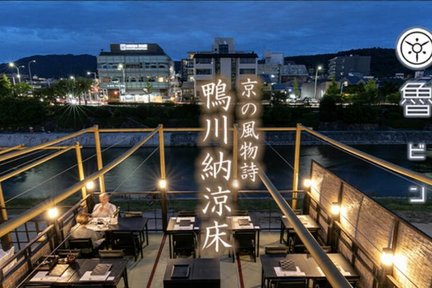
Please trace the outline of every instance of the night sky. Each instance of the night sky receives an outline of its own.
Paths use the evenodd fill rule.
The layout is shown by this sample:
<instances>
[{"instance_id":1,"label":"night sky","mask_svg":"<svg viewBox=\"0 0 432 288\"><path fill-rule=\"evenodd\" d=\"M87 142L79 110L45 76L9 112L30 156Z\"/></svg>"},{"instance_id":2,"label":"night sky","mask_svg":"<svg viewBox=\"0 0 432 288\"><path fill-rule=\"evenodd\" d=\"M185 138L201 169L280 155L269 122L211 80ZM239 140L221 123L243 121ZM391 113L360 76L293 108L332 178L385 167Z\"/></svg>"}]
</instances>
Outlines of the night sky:
<instances>
[{"instance_id":1,"label":"night sky","mask_svg":"<svg viewBox=\"0 0 432 288\"><path fill-rule=\"evenodd\" d=\"M419 25L432 31L432 2L393 1L355 1L349 2L333 1L329 2L321 1L237 1L228 2L194 1L91 2L70 1L66 2L55 2L34 1L32 2L2 2L0 12L0 62L12 61L22 57L38 54L88 54L97 55L101 49L109 50L109 43L158 43L175 60L185 58L187 51L209 50L214 37L235 37L237 50L252 50L262 55L265 50L282 52L286 55L298 55L328 53L357 48L381 47L393 48L397 38L404 29Z\"/></svg>"}]
</instances>

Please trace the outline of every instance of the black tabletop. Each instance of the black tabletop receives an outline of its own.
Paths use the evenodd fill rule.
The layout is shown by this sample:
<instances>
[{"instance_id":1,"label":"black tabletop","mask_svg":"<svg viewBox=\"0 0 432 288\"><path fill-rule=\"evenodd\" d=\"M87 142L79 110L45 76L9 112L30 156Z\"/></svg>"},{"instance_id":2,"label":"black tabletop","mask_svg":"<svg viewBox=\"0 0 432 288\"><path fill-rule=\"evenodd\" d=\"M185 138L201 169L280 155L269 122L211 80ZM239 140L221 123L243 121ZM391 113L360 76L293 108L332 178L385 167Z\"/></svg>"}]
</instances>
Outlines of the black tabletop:
<instances>
[{"instance_id":1,"label":"black tabletop","mask_svg":"<svg viewBox=\"0 0 432 288\"><path fill-rule=\"evenodd\" d=\"M54 284L57 286L81 286L87 283L108 285L109 286L114 286L118 284L127 265L127 260L123 259L103 259L96 258L92 259L76 259L75 263L69 265L68 269L64 272L60 278L55 281L48 281L50 280L33 282L34 283L49 284L47 285ZM80 281L81 277L88 271L92 271L99 263L111 264L110 274L106 280L96 281Z\"/></svg>"},{"instance_id":2,"label":"black tabletop","mask_svg":"<svg viewBox=\"0 0 432 288\"><path fill-rule=\"evenodd\" d=\"M167 233L184 232L189 232L197 230L199 230L199 221L197 217L171 217L169 220L166 231ZM183 226L183 227L179 225L179 220L192 220L194 221L190 221L190 225L188 226Z\"/></svg>"},{"instance_id":3,"label":"black tabletop","mask_svg":"<svg viewBox=\"0 0 432 288\"><path fill-rule=\"evenodd\" d=\"M306 278L325 278L325 276L314 259L310 254L287 254L286 257L266 255L263 255L259 258L261 259L262 269L264 273L264 278L271 279L282 278L276 274L274 267L279 267L279 261L283 259L289 259L293 260L295 264L301 271L305 273L305 276L300 276ZM343 275L347 278L359 278L359 275L346 259L339 253L330 253L326 255L328 255L330 259L339 269L341 272L343 269ZM299 276L292 275L294 276L281 276L284 277L292 277L299 278Z\"/></svg>"},{"instance_id":4,"label":"black tabletop","mask_svg":"<svg viewBox=\"0 0 432 288\"><path fill-rule=\"evenodd\" d=\"M168 262L167 265L164 277L164 281L174 281L178 282L185 281L189 282L198 281L211 281L213 280L220 281L220 260L215 258L208 258L210 259L202 258L197 259L173 259ZM189 265L190 269L189 277L184 279L172 279L171 275L174 265L179 265Z\"/></svg>"},{"instance_id":5,"label":"black tabletop","mask_svg":"<svg viewBox=\"0 0 432 288\"><path fill-rule=\"evenodd\" d=\"M316 221L309 215L297 215L297 216L304 226L309 230L317 230L320 228ZM285 216L281 216L281 220L285 227L285 229L293 229L293 227L286 217Z\"/></svg>"},{"instance_id":6,"label":"black tabletop","mask_svg":"<svg viewBox=\"0 0 432 288\"><path fill-rule=\"evenodd\" d=\"M139 231L143 231L148 221L148 219L144 217L119 217L118 220L118 224L116 225L109 225L109 230L114 231L132 231L130 232Z\"/></svg>"}]
</instances>

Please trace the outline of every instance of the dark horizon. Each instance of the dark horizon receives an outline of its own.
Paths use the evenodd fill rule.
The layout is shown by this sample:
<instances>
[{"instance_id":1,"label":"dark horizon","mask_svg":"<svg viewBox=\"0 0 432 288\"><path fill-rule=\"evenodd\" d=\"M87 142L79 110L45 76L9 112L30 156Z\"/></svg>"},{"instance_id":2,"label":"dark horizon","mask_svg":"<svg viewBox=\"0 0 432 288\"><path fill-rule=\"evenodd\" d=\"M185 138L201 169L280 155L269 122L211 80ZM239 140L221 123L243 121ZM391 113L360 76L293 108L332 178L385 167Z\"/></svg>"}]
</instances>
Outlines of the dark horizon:
<instances>
[{"instance_id":1,"label":"dark horizon","mask_svg":"<svg viewBox=\"0 0 432 288\"><path fill-rule=\"evenodd\" d=\"M360 48L351 48L344 50L337 51L325 53L316 54L312 54L290 55L285 55L284 53L284 57L288 58L293 57L301 57L318 56L330 54L335 54L343 52L347 52L352 50L377 49L393 49L395 48L379 47L364 47ZM78 56L87 55L96 57L99 55L97 54L91 54L83 53L85 54L79 53L80 54L70 53L66 53L62 54L56 53L52 53L54 54L42 54L26 55L18 59L16 59L6 62L0 63L0 65L3 64L7 64L10 62L15 62L18 60L28 58L36 57L55 56L70 55L74 56ZM258 54L258 59L263 59L264 55L261 53L254 51L254 52ZM172 58L173 61L180 61L184 58L180 59L176 59ZM187 52L191 52L193 51L189 51ZM171 55L167 55L170 56L171 58ZM135 43L130 43L133 44ZM297 63L300 64L302 63Z\"/></svg>"}]
</instances>

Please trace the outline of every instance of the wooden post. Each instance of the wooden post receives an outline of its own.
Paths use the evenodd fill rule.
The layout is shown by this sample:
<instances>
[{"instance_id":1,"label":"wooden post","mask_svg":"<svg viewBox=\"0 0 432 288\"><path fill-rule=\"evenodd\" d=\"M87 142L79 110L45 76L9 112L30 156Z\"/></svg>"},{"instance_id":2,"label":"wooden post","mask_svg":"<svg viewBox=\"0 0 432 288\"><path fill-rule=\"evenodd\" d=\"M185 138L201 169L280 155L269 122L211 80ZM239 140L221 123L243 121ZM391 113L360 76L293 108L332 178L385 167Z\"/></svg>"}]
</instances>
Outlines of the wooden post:
<instances>
[{"instance_id":1,"label":"wooden post","mask_svg":"<svg viewBox=\"0 0 432 288\"><path fill-rule=\"evenodd\" d=\"M81 181L85 179L85 175L83 166L81 148L79 142L76 142L75 146L77 162L79 179ZM85 200L87 196L87 190L86 186L83 186L81 189L82 199ZM87 210L89 207L88 202L87 204ZM92 191L91 194L93 194Z\"/></svg>"},{"instance_id":2,"label":"wooden post","mask_svg":"<svg viewBox=\"0 0 432 288\"><path fill-rule=\"evenodd\" d=\"M100 137L98 126L99 125L95 125L94 128L95 148L96 148L97 164L98 170L100 170L103 168L103 164L101 148ZM101 193L105 193L105 188L104 175L101 175L99 178L100 190Z\"/></svg>"},{"instance_id":3,"label":"wooden post","mask_svg":"<svg viewBox=\"0 0 432 288\"><path fill-rule=\"evenodd\" d=\"M296 127L295 149L294 153L295 153L294 157L293 178L293 185L292 204L292 209L295 210L297 206L298 188L299 176L300 156L301 136L301 124L298 123Z\"/></svg>"},{"instance_id":4,"label":"wooden post","mask_svg":"<svg viewBox=\"0 0 432 288\"><path fill-rule=\"evenodd\" d=\"M6 208L6 205L4 197L3 192L1 185L1 181L0 183L0 213L0 224L5 222L8 220L8 216ZM10 234L8 233L1 237L1 241L2 249L5 251L9 250L13 245L12 238Z\"/></svg>"},{"instance_id":5,"label":"wooden post","mask_svg":"<svg viewBox=\"0 0 432 288\"><path fill-rule=\"evenodd\" d=\"M164 136L163 125L160 125L159 132L159 141L160 163L160 180L166 180L165 158L165 154L164 147L165 149L164 140ZM168 217L167 196L167 187L159 187L160 191L161 210L162 218L162 223L163 229L165 232L168 224Z\"/></svg>"}]
</instances>

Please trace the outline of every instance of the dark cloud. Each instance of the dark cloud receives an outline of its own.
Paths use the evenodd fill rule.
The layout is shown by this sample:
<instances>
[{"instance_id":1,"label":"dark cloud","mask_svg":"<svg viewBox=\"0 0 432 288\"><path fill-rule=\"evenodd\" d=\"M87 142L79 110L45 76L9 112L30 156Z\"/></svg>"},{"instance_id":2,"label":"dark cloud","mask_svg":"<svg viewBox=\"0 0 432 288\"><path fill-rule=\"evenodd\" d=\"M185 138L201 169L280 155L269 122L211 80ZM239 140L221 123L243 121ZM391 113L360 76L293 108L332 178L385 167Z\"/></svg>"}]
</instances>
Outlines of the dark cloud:
<instances>
[{"instance_id":1,"label":"dark cloud","mask_svg":"<svg viewBox=\"0 0 432 288\"><path fill-rule=\"evenodd\" d=\"M360 1L356 2L292 1L262 1L216 2L182 1L110 2L51 2L35 1L33 2L2 2L0 12L0 63L34 54L86 53L95 55L102 49L108 49L111 42L155 42L160 44L169 55L175 59L179 59L185 56L187 51L200 50L208 50L214 37L221 36L234 37L239 50L253 50L261 54L266 50L282 51L287 55L293 55L334 52L339 50L377 46L384 47L393 47L397 37L403 30L413 26L421 26L432 29L432 2L420 2Z\"/></svg>"}]
</instances>

